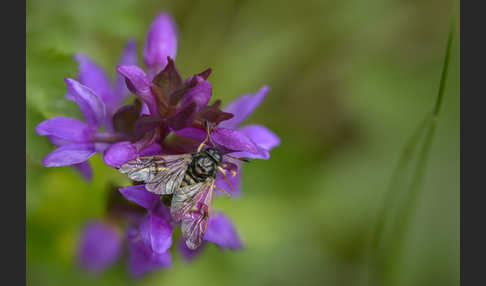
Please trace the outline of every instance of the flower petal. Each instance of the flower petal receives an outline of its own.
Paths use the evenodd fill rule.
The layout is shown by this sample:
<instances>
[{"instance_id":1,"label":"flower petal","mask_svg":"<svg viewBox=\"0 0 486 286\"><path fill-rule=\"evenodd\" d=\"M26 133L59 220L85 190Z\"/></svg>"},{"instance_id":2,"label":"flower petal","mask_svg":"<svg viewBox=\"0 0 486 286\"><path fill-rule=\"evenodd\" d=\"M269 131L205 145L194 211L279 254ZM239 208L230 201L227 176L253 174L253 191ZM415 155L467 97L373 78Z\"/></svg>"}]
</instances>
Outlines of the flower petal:
<instances>
[{"instance_id":1,"label":"flower petal","mask_svg":"<svg viewBox=\"0 0 486 286\"><path fill-rule=\"evenodd\" d=\"M153 143L140 151L138 154L138 156L147 156L160 155L162 149L160 145L157 143Z\"/></svg>"},{"instance_id":2,"label":"flower petal","mask_svg":"<svg viewBox=\"0 0 486 286\"><path fill-rule=\"evenodd\" d=\"M136 149L137 154L138 153L142 151L142 150L153 144L157 141L160 136L160 129L156 128L151 130L146 133L140 138L135 142L134 141L133 145Z\"/></svg>"},{"instance_id":3,"label":"flower petal","mask_svg":"<svg viewBox=\"0 0 486 286\"><path fill-rule=\"evenodd\" d=\"M230 155L237 157L241 157L261 159L269 159L270 155L269 151L280 144L280 138L271 131L265 127L260 125L248 125L238 130L249 138L257 145L258 149L258 153L242 152L236 152Z\"/></svg>"},{"instance_id":4,"label":"flower petal","mask_svg":"<svg viewBox=\"0 0 486 286\"><path fill-rule=\"evenodd\" d=\"M169 125L171 130L179 130L191 125L192 122L194 118L197 113L197 107L196 103L192 102L193 103L190 103L182 109L176 114L169 118Z\"/></svg>"},{"instance_id":5,"label":"flower petal","mask_svg":"<svg viewBox=\"0 0 486 286\"><path fill-rule=\"evenodd\" d=\"M210 83L199 76L196 77L197 84L193 87L189 88L184 95L180 103L180 109L183 109L191 103L195 103L197 107L197 112L198 112L209 103L212 93L212 87Z\"/></svg>"},{"instance_id":6,"label":"flower petal","mask_svg":"<svg viewBox=\"0 0 486 286\"><path fill-rule=\"evenodd\" d=\"M150 111L146 103L144 102L143 101L142 108L140 114L141 115L150 115Z\"/></svg>"},{"instance_id":7,"label":"flower petal","mask_svg":"<svg viewBox=\"0 0 486 286\"><path fill-rule=\"evenodd\" d=\"M138 60L137 59L137 48L136 41L132 39L128 41L126 45L122 55L119 62L119 66L124 66L137 65ZM117 74L114 92L114 96L115 98L113 104L115 107L118 106L129 93L125 80L124 76L120 74Z\"/></svg>"},{"instance_id":8,"label":"flower petal","mask_svg":"<svg viewBox=\"0 0 486 286\"><path fill-rule=\"evenodd\" d=\"M192 81L194 77L199 76L203 78L205 81L209 77L213 69L209 68L198 74L193 75L189 77L183 82L186 83L186 84L191 82Z\"/></svg>"},{"instance_id":9,"label":"flower petal","mask_svg":"<svg viewBox=\"0 0 486 286\"><path fill-rule=\"evenodd\" d=\"M269 151L258 146L257 145L258 151L257 153L245 152L247 151L241 152L233 152L232 151L231 156L242 158L253 159L262 159L266 160L270 158L270 156Z\"/></svg>"},{"instance_id":10,"label":"flower petal","mask_svg":"<svg viewBox=\"0 0 486 286\"><path fill-rule=\"evenodd\" d=\"M167 221L170 222L171 220L170 208L163 203L159 203L153 211L154 214ZM159 197L159 201L161 201L160 196Z\"/></svg>"},{"instance_id":11,"label":"flower petal","mask_svg":"<svg viewBox=\"0 0 486 286\"><path fill-rule=\"evenodd\" d=\"M211 136L214 142L221 147L227 149L223 151L243 152L247 152L252 153L259 156L261 151L257 145L253 141L240 131L231 129L223 128L214 128L212 132ZM192 127L188 127L180 130L173 130L177 135L185 137L190 138L199 142L203 141L206 136L206 132L201 129Z\"/></svg>"},{"instance_id":12,"label":"flower petal","mask_svg":"<svg viewBox=\"0 0 486 286\"><path fill-rule=\"evenodd\" d=\"M89 159L95 152L93 144L68 144L60 147L47 155L43 160L43 165L47 167L53 167L71 165L81 163Z\"/></svg>"},{"instance_id":13,"label":"flower petal","mask_svg":"<svg viewBox=\"0 0 486 286\"><path fill-rule=\"evenodd\" d=\"M226 121L221 122L220 127L231 128L235 128L241 124L260 104L264 99L266 94L269 90L269 86L263 86L257 93L253 94L246 94L241 96L237 99L233 101L227 106L223 109L225 112L232 113L234 117Z\"/></svg>"},{"instance_id":14,"label":"flower petal","mask_svg":"<svg viewBox=\"0 0 486 286\"><path fill-rule=\"evenodd\" d=\"M160 201L160 196L154 194L146 190L144 185L135 185L119 188L119 192L128 200L134 202L148 210L154 210Z\"/></svg>"},{"instance_id":15,"label":"flower petal","mask_svg":"<svg viewBox=\"0 0 486 286\"><path fill-rule=\"evenodd\" d=\"M202 122L206 121L206 120L210 122L215 126L219 125L220 122L227 120L233 117L233 114L224 112L219 108L221 101L222 100L216 100L212 105L208 105L203 108L197 115L198 120Z\"/></svg>"},{"instance_id":16,"label":"flower petal","mask_svg":"<svg viewBox=\"0 0 486 286\"><path fill-rule=\"evenodd\" d=\"M255 143L260 147L268 151L277 146L280 145L280 138L274 133L264 126L260 125L248 125L238 130L248 137Z\"/></svg>"},{"instance_id":17,"label":"flower petal","mask_svg":"<svg viewBox=\"0 0 486 286\"><path fill-rule=\"evenodd\" d=\"M98 142L94 143L96 153L98 153L103 154L107 148L108 148L112 145L111 143L103 142Z\"/></svg>"},{"instance_id":18,"label":"flower petal","mask_svg":"<svg viewBox=\"0 0 486 286\"><path fill-rule=\"evenodd\" d=\"M157 253L151 250L150 245L146 245L140 237L138 230L134 228L130 228L128 231L129 264L129 269L133 276L140 276L149 272L151 272L161 267L170 267L172 263L170 251L167 251L163 253Z\"/></svg>"},{"instance_id":19,"label":"flower petal","mask_svg":"<svg viewBox=\"0 0 486 286\"><path fill-rule=\"evenodd\" d=\"M147 105L150 111L154 115L158 115L156 103L154 97L151 92L150 87L150 81L145 72L140 68L134 65L127 65L125 66L119 66L117 69L118 72L125 77L126 81L127 87L130 91L140 97Z\"/></svg>"},{"instance_id":20,"label":"flower petal","mask_svg":"<svg viewBox=\"0 0 486 286\"><path fill-rule=\"evenodd\" d=\"M213 242L217 244L222 248L237 249L242 249L243 245L232 222L222 213L213 213L209 220L207 231L205 235L205 240Z\"/></svg>"},{"instance_id":21,"label":"flower petal","mask_svg":"<svg viewBox=\"0 0 486 286\"><path fill-rule=\"evenodd\" d=\"M123 141L114 144L105 150L103 158L105 163L110 166L117 168L124 164L126 162L130 160L134 159L139 156L149 156L161 153L160 152L161 150L160 144L154 143L137 152L137 146L128 141Z\"/></svg>"},{"instance_id":22,"label":"flower petal","mask_svg":"<svg viewBox=\"0 0 486 286\"><path fill-rule=\"evenodd\" d=\"M257 154L260 152L258 148L253 141L240 131L231 129L223 128L215 128L211 135L214 142L219 145L223 146L229 150L240 151L244 151Z\"/></svg>"},{"instance_id":23,"label":"flower petal","mask_svg":"<svg viewBox=\"0 0 486 286\"><path fill-rule=\"evenodd\" d=\"M134 104L130 104L124 105L119 108L115 112L112 117L112 124L115 131L127 134L132 134L135 123L139 117L141 109L141 104L140 100L135 100Z\"/></svg>"},{"instance_id":24,"label":"flower petal","mask_svg":"<svg viewBox=\"0 0 486 286\"><path fill-rule=\"evenodd\" d=\"M197 128L192 127L188 127L183 129L173 131L178 135L184 137L190 138L196 141L201 142L206 137L206 133L204 130Z\"/></svg>"},{"instance_id":25,"label":"flower petal","mask_svg":"<svg viewBox=\"0 0 486 286\"><path fill-rule=\"evenodd\" d=\"M68 140L51 135L48 135L48 138L51 143L52 144L59 147L60 146L67 145L73 143L69 140Z\"/></svg>"},{"instance_id":26,"label":"flower petal","mask_svg":"<svg viewBox=\"0 0 486 286\"><path fill-rule=\"evenodd\" d=\"M167 60L168 61L164 69L159 72L153 79L152 81L155 85L161 89L162 94L164 94L164 97L168 99L170 94L182 86L182 79L179 72L175 66L175 64L172 58L168 57Z\"/></svg>"},{"instance_id":27,"label":"flower petal","mask_svg":"<svg viewBox=\"0 0 486 286\"><path fill-rule=\"evenodd\" d=\"M105 150L103 158L104 162L108 165L117 168L124 164L126 162L135 158L136 158L136 148L128 141L124 141L113 144L109 148Z\"/></svg>"},{"instance_id":28,"label":"flower petal","mask_svg":"<svg viewBox=\"0 0 486 286\"><path fill-rule=\"evenodd\" d=\"M83 176L87 181L91 181L93 176L93 171L91 166L89 162L87 161L84 162L72 165L83 175Z\"/></svg>"},{"instance_id":29,"label":"flower petal","mask_svg":"<svg viewBox=\"0 0 486 286\"><path fill-rule=\"evenodd\" d=\"M75 99L87 122L89 126L94 127L100 126L105 118L105 106L103 102L99 96L94 93L94 91L89 88L70 78L65 79L68 91Z\"/></svg>"},{"instance_id":30,"label":"flower petal","mask_svg":"<svg viewBox=\"0 0 486 286\"><path fill-rule=\"evenodd\" d=\"M175 60L177 49L177 34L176 25L171 16L167 13L161 13L152 23L148 32L143 53L144 60L151 74L153 75L157 74L160 70L164 69L167 63L167 58L168 56Z\"/></svg>"},{"instance_id":31,"label":"flower petal","mask_svg":"<svg viewBox=\"0 0 486 286\"><path fill-rule=\"evenodd\" d=\"M79 67L78 81L89 88L103 100L106 105L112 93L111 87L109 78L103 69L92 60L85 55L80 53L76 53L74 57L78 63Z\"/></svg>"},{"instance_id":32,"label":"flower petal","mask_svg":"<svg viewBox=\"0 0 486 286\"><path fill-rule=\"evenodd\" d=\"M99 273L115 262L121 253L122 239L121 234L117 228L111 225L101 221L94 221L85 226L83 231L79 247L79 253L78 255L79 263L90 272Z\"/></svg>"},{"instance_id":33,"label":"flower petal","mask_svg":"<svg viewBox=\"0 0 486 286\"><path fill-rule=\"evenodd\" d=\"M138 61L136 40L135 39L132 39L128 40L125 46L125 48L119 61L119 65L137 65Z\"/></svg>"},{"instance_id":34,"label":"flower petal","mask_svg":"<svg viewBox=\"0 0 486 286\"><path fill-rule=\"evenodd\" d=\"M75 142L89 142L91 139L91 128L85 123L79 120L73 118L65 117L53 117L38 124L35 128L37 133L42 136L54 136L60 139L67 140Z\"/></svg>"},{"instance_id":35,"label":"flower petal","mask_svg":"<svg viewBox=\"0 0 486 286\"><path fill-rule=\"evenodd\" d=\"M146 74L142 69L135 65L122 65L117 67L117 71L126 78L127 87L131 92L141 96L150 95L151 97L150 90L150 81ZM154 101L152 96L149 101Z\"/></svg>"},{"instance_id":36,"label":"flower petal","mask_svg":"<svg viewBox=\"0 0 486 286\"><path fill-rule=\"evenodd\" d=\"M134 124L134 133L137 138L143 137L148 132L153 132L153 129L159 128L162 132L163 133L165 133L167 128L165 125L167 125L166 123L159 118L154 116L146 115L140 115Z\"/></svg>"},{"instance_id":37,"label":"flower petal","mask_svg":"<svg viewBox=\"0 0 486 286\"><path fill-rule=\"evenodd\" d=\"M173 228L171 224L163 218L155 214L149 214L140 224L139 229L140 235L145 244L150 246L152 250L157 253L164 253L171 247L172 243L172 238Z\"/></svg>"},{"instance_id":38,"label":"flower petal","mask_svg":"<svg viewBox=\"0 0 486 286\"><path fill-rule=\"evenodd\" d=\"M196 114L200 112L208 103L211 97L212 93L212 88L210 83L199 76L197 76L198 82L194 87L188 89L185 93L180 103L175 115L170 119L171 123L171 128L178 130L189 126Z\"/></svg>"}]
</instances>

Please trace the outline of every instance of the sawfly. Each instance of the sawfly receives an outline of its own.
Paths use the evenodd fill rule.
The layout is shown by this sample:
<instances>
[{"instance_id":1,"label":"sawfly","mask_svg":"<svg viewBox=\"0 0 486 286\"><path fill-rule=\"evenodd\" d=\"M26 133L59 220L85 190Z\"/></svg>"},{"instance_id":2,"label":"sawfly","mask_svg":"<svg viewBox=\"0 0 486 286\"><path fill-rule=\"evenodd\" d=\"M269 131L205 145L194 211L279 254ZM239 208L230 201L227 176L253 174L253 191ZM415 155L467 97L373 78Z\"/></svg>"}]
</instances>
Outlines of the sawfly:
<instances>
[{"instance_id":1,"label":"sawfly","mask_svg":"<svg viewBox=\"0 0 486 286\"><path fill-rule=\"evenodd\" d=\"M221 189L214 184L218 171L222 173L231 189L232 188L226 174L226 170L231 170L234 176L236 172L236 165L228 162L232 159L248 162L248 158L236 158L225 154L216 147L210 136L211 128L210 124L206 121L207 136L195 152L176 155L165 155L143 156L127 162L120 167L119 171L135 181L145 183L145 188L150 192L160 195L171 195L170 212L173 222L181 225L182 236L188 248L195 249L201 245L207 228L214 188L217 188L227 194L225 190ZM208 140L214 146L203 149Z\"/></svg>"}]
</instances>

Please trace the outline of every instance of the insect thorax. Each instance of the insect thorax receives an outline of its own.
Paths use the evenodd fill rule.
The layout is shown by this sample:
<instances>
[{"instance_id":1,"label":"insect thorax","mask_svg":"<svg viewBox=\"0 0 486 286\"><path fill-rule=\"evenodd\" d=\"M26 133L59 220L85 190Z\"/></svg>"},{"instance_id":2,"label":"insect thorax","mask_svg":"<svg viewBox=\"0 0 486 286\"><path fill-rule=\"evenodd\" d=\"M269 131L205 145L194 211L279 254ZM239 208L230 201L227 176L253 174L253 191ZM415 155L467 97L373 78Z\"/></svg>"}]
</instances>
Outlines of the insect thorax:
<instances>
[{"instance_id":1,"label":"insect thorax","mask_svg":"<svg viewBox=\"0 0 486 286\"><path fill-rule=\"evenodd\" d=\"M217 169L221 161L221 156L220 151L214 148L210 148L203 151L192 154L192 160L188 168L184 179L183 184L189 185L200 182L204 182L209 178L215 178L217 173Z\"/></svg>"}]
</instances>

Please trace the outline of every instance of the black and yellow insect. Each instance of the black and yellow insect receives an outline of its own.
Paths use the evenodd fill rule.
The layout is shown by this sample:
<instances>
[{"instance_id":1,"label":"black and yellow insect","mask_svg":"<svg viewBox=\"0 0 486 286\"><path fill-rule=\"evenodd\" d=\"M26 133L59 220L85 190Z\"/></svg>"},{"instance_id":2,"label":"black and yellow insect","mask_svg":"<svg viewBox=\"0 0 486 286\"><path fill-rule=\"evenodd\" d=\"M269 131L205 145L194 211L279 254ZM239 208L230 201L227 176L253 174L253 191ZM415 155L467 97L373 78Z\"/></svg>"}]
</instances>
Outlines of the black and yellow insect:
<instances>
[{"instance_id":1,"label":"black and yellow insect","mask_svg":"<svg viewBox=\"0 0 486 286\"><path fill-rule=\"evenodd\" d=\"M231 169L231 163L223 163L224 156L233 159L237 159L224 154L215 146L210 137L210 130L208 124L207 136L195 152L186 154L159 156L141 156L124 164L118 169L132 180L145 183L146 189L150 192L161 195L172 195L170 206L171 217L174 223L181 223L182 235L190 249L196 249L202 242L207 227L213 193L215 187L215 180L219 170L227 180L225 168ZM202 150L208 139L214 146ZM247 161L239 157L238 160Z\"/></svg>"}]
</instances>

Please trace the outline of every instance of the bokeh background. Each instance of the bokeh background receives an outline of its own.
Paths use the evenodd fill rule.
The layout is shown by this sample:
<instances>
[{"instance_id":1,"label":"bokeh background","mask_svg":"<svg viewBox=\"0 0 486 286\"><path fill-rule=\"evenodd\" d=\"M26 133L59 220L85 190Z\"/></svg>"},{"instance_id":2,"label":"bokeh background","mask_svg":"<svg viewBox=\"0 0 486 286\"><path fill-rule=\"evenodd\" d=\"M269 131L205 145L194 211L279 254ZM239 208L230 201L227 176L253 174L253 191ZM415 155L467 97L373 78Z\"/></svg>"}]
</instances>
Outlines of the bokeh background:
<instances>
[{"instance_id":1,"label":"bokeh background","mask_svg":"<svg viewBox=\"0 0 486 286\"><path fill-rule=\"evenodd\" d=\"M459 273L459 26L457 22L443 104L421 191L403 236L395 239L392 222L387 240L402 239L397 245L399 255L387 250L369 251L368 243L376 222L376 214L382 208L384 195L405 143L436 101L451 16L458 3L449 0L293 1L287 0L155 1L117 0L93 1L27 0L26 59L27 84L26 121L26 251L27 285L378 285L459 285ZM266 99L247 122L264 124L281 136L282 144L273 150L269 161L254 161L244 169L242 196L234 200L218 196L213 207L224 210L234 221L247 247L241 252L222 251L212 244L193 263L186 263L174 252L173 267L136 280L127 274L125 261L121 261L99 276L91 276L78 267L75 260L80 231L85 222L104 215L109 184L127 184L126 179L115 170L104 165L99 155L93 157L94 180L87 183L72 167L46 168L39 162L54 148L47 139L36 134L33 127L51 116L80 114L75 104L65 99L64 77L76 77L78 67L72 58L73 52L83 52L95 60L113 76L118 58L127 40L132 37L137 40L140 55L148 27L156 15L164 10L171 12L179 26L179 46L176 63L184 78L211 66L213 98L228 102L243 93L254 92L266 83L272 88ZM369 262L372 256L384 257L380 267ZM392 197L402 200L398 192ZM399 207L387 206L392 211Z\"/></svg>"}]
</instances>

